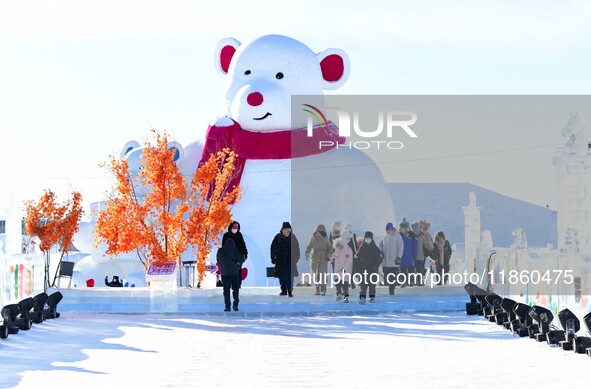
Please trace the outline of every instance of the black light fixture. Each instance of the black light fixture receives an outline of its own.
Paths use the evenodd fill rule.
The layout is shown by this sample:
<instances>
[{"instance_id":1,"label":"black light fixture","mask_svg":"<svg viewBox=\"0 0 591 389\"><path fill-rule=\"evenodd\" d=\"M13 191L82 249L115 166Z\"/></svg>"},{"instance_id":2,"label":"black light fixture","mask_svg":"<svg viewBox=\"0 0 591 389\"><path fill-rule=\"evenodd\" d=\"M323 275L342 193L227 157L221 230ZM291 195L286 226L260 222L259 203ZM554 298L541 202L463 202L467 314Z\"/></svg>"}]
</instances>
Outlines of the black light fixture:
<instances>
[{"instance_id":1,"label":"black light fixture","mask_svg":"<svg viewBox=\"0 0 591 389\"><path fill-rule=\"evenodd\" d=\"M517 303L516 301L504 297L501 303L501 308L503 309L502 316L499 318L497 320L497 323L502 325L507 329L511 329L511 322L516 320L516 316L513 310ZM498 321L502 319L501 324Z\"/></svg>"},{"instance_id":2,"label":"black light fixture","mask_svg":"<svg viewBox=\"0 0 591 389\"><path fill-rule=\"evenodd\" d=\"M20 315L16 318L15 323L21 330L28 330L31 328L33 323L30 314L30 310L34 308L35 303L33 298L29 297L20 301L18 305L20 309Z\"/></svg>"},{"instance_id":3,"label":"black light fixture","mask_svg":"<svg viewBox=\"0 0 591 389\"><path fill-rule=\"evenodd\" d=\"M469 303L466 303L466 314L469 315L477 315L479 310L479 305L477 299L474 294L477 288L477 286L470 282L464 286L465 292L469 295L470 301Z\"/></svg>"},{"instance_id":4,"label":"black light fixture","mask_svg":"<svg viewBox=\"0 0 591 389\"><path fill-rule=\"evenodd\" d=\"M7 334L15 334L19 332L19 328L16 323L16 319L20 312L20 307L16 304L10 304L5 306L1 309L0 314L3 319L3 325L6 329Z\"/></svg>"},{"instance_id":5,"label":"black light fixture","mask_svg":"<svg viewBox=\"0 0 591 389\"><path fill-rule=\"evenodd\" d=\"M503 298L494 293L489 293L485 298L489 308L489 313L486 317L489 321L498 323L497 319L497 315L502 313L501 303Z\"/></svg>"},{"instance_id":6,"label":"black light fixture","mask_svg":"<svg viewBox=\"0 0 591 389\"><path fill-rule=\"evenodd\" d=\"M477 299L478 303L478 315L481 316L485 316L490 313L490 309L487 302L486 303L485 297L490 293L485 290L477 286L475 286L473 290L473 296Z\"/></svg>"},{"instance_id":7,"label":"black light fixture","mask_svg":"<svg viewBox=\"0 0 591 389\"><path fill-rule=\"evenodd\" d=\"M46 319L43 313L46 304L48 299L48 295L43 292L33 297L34 303L33 312L31 313L31 317L34 323L38 324L43 322Z\"/></svg>"},{"instance_id":8,"label":"black light fixture","mask_svg":"<svg viewBox=\"0 0 591 389\"><path fill-rule=\"evenodd\" d=\"M591 358L591 337L579 337L575 337L574 347L573 349L576 353L580 353L582 354L587 353ZM591 312L584 316L583 320L587 328L589 336L591 336Z\"/></svg>"},{"instance_id":9,"label":"black light fixture","mask_svg":"<svg viewBox=\"0 0 591 389\"><path fill-rule=\"evenodd\" d=\"M565 339L559 342L559 346L564 350L573 350L574 339L576 335L580 328L580 322L578 318L568 309L562 309L558 314L559 320L563 329L564 337ZM549 340L550 343L550 337Z\"/></svg>"},{"instance_id":10,"label":"black light fixture","mask_svg":"<svg viewBox=\"0 0 591 389\"><path fill-rule=\"evenodd\" d=\"M59 312L57 312L57 306L59 303L63 298L63 296L61 292L57 291L49 295L49 296L47 300L48 309L44 309L43 311L45 318L53 319L61 317Z\"/></svg>"},{"instance_id":11,"label":"black light fixture","mask_svg":"<svg viewBox=\"0 0 591 389\"><path fill-rule=\"evenodd\" d=\"M534 333L533 336L538 342L545 341L547 340L546 334L550 331L550 324L554 317L550 310L546 308L536 305L535 305L530 309L529 314L532 319L538 323L538 332ZM531 332L530 333L530 337L532 337Z\"/></svg>"},{"instance_id":12,"label":"black light fixture","mask_svg":"<svg viewBox=\"0 0 591 389\"><path fill-rule=\"evenodd\" d=\"M529 336L529 330L530 326L534 325L531 316L528 314L531 308L529 305L521 303L517 303L512 310L517 318L510 323L511 327L510 329L521 337ZM538 331L536 324L534 329L533 327L532 330Z\"/></svg>"}]
</instances>

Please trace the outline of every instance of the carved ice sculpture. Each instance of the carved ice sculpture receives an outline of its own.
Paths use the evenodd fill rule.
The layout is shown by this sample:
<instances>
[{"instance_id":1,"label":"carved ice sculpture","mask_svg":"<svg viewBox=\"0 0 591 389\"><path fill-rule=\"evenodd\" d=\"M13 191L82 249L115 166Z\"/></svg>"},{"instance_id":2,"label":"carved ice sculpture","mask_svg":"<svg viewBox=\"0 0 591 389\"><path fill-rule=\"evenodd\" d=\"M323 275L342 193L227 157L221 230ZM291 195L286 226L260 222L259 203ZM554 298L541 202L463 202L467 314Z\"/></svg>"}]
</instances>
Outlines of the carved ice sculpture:
<instances>
[{"instance_id":1,"label":"carved ice sculpture","mask_svg":"<svg viewBox=\"0 0 591 389\"><path fill-rule=\"evenodd\" d=\"M512 234L514 237L514 243L512 244L512 248L517 249L524 249L528 248L527 240L525 232L521 227L518 227L513 230Z\"/></svg>"},{"instance_id":2,"label":"carved ice sculpture","mask_svg":"<svg viewBox=\"0 0 591 389\"><path fill-rule=\"evenodd\" d=\"M569 119L562 130L562 136L567 138L567 142L564 147L563 152L564 155L586 155L588 147L587 139L585 135L585 129L584 125L579 118L578 113L571 113Z\"/></svg>"},{"instance_id":3,"label":"carved ice sculpture","mask_svg":"<svg viewBox=\"0 0 591 389\"><path fill-rule=\"evenodd\" d=\"M565 231L564 239L564 243L560 251L567 254L570 253L579 253L579 242L578 233L576 229L572 227L568 227Z\"/></svg>"}]
</instances>

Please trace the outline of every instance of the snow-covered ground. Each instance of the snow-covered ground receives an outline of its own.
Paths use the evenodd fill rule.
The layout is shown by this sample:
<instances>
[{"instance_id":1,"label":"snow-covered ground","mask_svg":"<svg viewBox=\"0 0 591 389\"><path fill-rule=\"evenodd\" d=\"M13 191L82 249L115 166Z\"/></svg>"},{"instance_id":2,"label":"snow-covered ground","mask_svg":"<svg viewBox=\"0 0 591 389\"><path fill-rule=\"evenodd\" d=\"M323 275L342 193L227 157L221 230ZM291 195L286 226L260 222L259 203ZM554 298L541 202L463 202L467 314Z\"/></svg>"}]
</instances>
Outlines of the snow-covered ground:
<instances>
[{"instance_id":1,"label":"snow-covered ground","mask_svg":"<svg viewBox=\"0 0 591 389\"><path fill-rule=\"evenodd\" d=\"M558 379L564 378L571 388L587 387L591 358L558 349L528 338L520 338L481 317L469 317L460 312L445 314L398 314L374 316L306 316L252 317L232 313L227 315L121 315L65 312L61 318L36 325L29 331L10 336L1 342L0 388L112 388L116 387L149 388L349 388L378 387L423 388L427 387L464 388L499 386L530 388L556 387Z\"/></svg>"}]
</instances>

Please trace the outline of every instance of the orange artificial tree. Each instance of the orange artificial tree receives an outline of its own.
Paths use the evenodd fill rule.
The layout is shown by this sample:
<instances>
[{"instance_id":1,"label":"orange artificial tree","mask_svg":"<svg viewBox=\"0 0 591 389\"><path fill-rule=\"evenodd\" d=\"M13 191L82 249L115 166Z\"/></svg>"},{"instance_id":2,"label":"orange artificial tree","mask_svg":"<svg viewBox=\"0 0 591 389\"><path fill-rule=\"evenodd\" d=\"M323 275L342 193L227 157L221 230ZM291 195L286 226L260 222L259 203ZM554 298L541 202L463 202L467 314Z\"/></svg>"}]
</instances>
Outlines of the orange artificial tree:
<instances>
[{"instance_id":1,"label":"orange artificial tree","mask_svg":"<svg viewBox=\"0 0 591 389\"><path fill-rule=\"evenodd\" d=\"M61 254L57 269L53 281L52 285L54 285L64 254L67 254L72 243L73 235L78 231L80 219L83 213L82 204L82 195L78 192L74 191L71 199L62 204L58 203L54 192L50 190L45 190L37 203L31 200L25 202L27 213L26 215L25 226L26 233L31 236L37 236L40 240L40 250L45 253L46 257L45 270L45 287L48 283L48 271L50 256L50 250L55 244L59 244L59 250Z\"/></svg>"},{"instance_id":2,"label":"orange artificial tree","mask_svg":"<svg viewBox=\"0 0 591 389\"><path fill-rule=\"evenodd\" d=\"M206 162L197 169L193 176L191 184L191 202L194 206L187 219L188 233L190 243L196 246L197 267L199 276L198 282L201 282L206 271L207 259L210 253L211 245L216 245L220 243L219 235L232 221L231 206L239 200L241 195L239 187L230 188L230 183L234 175L237 154L227 148L225 148L216 154L212 154Z\"/></svg>"},{"instance_id":3,"label":"orange artificial tree","mask_svg":"<svg viewBox=\"0 0 591 389\"><path fill-rule=\"evenodd\" d=\"M112 156L106 166L114 174L116 181L113 195L105 204L105 209L99 213L95 229L96 235L95 245L105 242L107 246L106 253L112 256L135 251L146 268L150 263L180 262L181 254L186 251L189 245L196 245L195 252L197 259L200 282L203 278L211 244L219 241L219 235L231 221L230 205L239 199L240 193L238 188L228 188L234 169L235 154L227 149L211 157L194 174L189 184L174 162L175 149L168 146L168 135L166 131L161 135L152 130L155 137L154 144L147 142L140 158L140 171L134 176L130 173L127 161ZM217 195L207 199L208 190L213 186L216 190Z\"/></svg>"}]
</instances>

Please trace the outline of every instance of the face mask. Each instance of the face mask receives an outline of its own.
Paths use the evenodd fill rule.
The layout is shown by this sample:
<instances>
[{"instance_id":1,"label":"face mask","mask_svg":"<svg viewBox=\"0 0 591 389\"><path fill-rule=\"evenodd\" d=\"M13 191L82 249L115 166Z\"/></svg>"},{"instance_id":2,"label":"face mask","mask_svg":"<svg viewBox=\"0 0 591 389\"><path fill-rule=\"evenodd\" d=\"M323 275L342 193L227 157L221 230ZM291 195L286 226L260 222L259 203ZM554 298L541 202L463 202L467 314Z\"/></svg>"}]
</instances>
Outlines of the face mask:
<instances>
[{"instance_id":1,"label":"face mask","mask_svg":"<svg viewBox=\"0 0 591 389\"><path fill-rule=\"evenodd\" d=\"M238 231L238 229L232 229L232 231L231 229L232 233L236 234Z\"/></svg>"},{"instance_id":2,"label":"face mask","mask_svg":"<svg viewBox=\"0 0 591 389\"><path fill-rule=\"evenodd\" d=\"M372 239L365 239L365 243L370 244L372 241Z\"/></svg>"}]
</instances>

